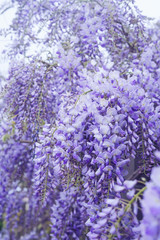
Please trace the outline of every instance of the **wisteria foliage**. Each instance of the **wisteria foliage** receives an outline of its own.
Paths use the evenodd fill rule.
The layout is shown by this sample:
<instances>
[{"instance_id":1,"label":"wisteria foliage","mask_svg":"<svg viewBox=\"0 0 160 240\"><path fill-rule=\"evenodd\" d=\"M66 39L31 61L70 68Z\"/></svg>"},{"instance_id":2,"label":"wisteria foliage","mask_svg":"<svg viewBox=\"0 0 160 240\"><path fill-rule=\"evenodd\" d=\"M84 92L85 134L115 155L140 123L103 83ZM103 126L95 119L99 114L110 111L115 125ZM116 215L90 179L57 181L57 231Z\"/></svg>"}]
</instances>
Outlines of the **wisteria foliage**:
<instances>
[{"instance_id":1,"label":"wisteria foliage","mask_svg":"<svg viewBox=\"0 0 160 240\"><path fill-rule=\"evenodd\" d=\"M159 239L160 220L158 215L160 207L159 159L160 139L160 61L159 53L160 45L160 32L158 23L152 28L146 27L146 19L139 11L132 0L57 0L39 1L11 0L17 7L17 12L10 29L13 35L13 45L8 51L11 57L11 65L5 87L2 91L3 108L1 105L0 150L0 239L7 240L89 240L112 240L121 239L125 240L138 239L144 240ZM41 46L41 51L37 50L34 55L30 55L30 46ZM146 180L150 179L151 174L151 181L146 184Z\"/></svg>"}]
</instances>

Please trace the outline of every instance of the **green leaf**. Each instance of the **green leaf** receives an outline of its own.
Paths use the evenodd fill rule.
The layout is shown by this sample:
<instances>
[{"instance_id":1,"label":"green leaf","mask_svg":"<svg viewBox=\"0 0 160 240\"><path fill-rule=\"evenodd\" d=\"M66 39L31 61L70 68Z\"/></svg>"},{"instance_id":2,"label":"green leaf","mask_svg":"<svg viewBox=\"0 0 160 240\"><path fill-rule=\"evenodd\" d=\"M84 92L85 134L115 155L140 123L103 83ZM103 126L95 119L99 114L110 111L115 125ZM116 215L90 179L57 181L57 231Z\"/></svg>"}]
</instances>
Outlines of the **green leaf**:
<instances>
[{"instance_id":1,"label":"green leaf","mask_svg":"<svg viewBox=\"0 0 160 240\"><path fill-rule=\"evenodd\" d=\"M5 142L10 139L10 135L8 133L6 134L2 137L2 141Z\"/></svg>"}]
</instances>

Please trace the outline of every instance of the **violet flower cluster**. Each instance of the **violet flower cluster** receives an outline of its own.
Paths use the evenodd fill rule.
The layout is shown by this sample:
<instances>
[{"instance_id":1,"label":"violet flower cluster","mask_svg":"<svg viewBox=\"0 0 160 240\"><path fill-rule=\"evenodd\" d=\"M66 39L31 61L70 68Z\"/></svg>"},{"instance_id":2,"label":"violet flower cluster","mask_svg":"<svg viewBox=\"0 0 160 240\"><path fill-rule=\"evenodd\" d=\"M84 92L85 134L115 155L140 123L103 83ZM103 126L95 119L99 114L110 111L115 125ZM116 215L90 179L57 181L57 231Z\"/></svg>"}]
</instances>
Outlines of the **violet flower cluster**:
<instances>
[{"instance_id":1,"label":"violet flower cluster","mask_svg":"<svg viewBox=\"0 0 160 240\"><path fill-rule=\"evenodd\" d=\"M0 218L0 238L6 240L71 240L115 240L158 239L160 225L159 218L156 213L159 209L159 158L156 153L160 151L160 60L159 55L160 43L159 38L160 34L158 22L154 28L147 28L145 24L147 20L139 11L131 0L87 0L50 0L24 1L12 0L18 5L16 16L10 29L14 35L13 45L9 51L11 58L11 65L5 87L2 92L3 105L0 110ZM41 50L36 50L34 56L30 56L30 46L41 46ZM149 179L151 175L151 182L145 185L144 177ZM141 220L139 212L144 216Z\"/></svg>"},{"instance_id":2,"label":"violet flower cluster","mask_svg":"<svg viewBox=\"0 0 160 240\"><path fill-rule=\"evenodd\" d=\"M144 197L141 204L142 204L143 213L144 215L141 224L142 239L150 240L151 239L155 240L160 238L160 232L159 228L160 224L160 219L159 215L160 207L160 167L155 167L152 169L151 176L151 180L148 184L147 182L147 188L144 193Z\"/></svg>"}]
</instances>

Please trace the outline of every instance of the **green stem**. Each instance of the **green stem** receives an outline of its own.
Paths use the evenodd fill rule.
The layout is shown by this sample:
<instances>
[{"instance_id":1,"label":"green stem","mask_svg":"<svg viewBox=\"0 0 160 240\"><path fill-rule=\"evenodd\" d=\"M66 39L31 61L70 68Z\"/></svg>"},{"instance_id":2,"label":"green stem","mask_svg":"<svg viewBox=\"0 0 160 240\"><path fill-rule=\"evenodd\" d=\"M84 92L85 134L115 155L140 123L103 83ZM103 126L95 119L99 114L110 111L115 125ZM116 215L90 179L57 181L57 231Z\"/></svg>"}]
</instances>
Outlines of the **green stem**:
<instances>
[{"instance_id":1,"label":"green stem","mask_svg":"<svg viewBox=\"0 0 160 240\"><path fill-rule=\"evenodd\" d=\"M144 187L136 194L135 194L133 198L129 201L124 210L124 214L119 218L115 224L116 230L118 228L121 221L126 212L128 211L130 207L137 198L145 191L147 187L146 186ZM109 235L108 239L111 240L113 236L114 236L116 235L111 235L113 234Z\"/></svg>"}]
</instances>

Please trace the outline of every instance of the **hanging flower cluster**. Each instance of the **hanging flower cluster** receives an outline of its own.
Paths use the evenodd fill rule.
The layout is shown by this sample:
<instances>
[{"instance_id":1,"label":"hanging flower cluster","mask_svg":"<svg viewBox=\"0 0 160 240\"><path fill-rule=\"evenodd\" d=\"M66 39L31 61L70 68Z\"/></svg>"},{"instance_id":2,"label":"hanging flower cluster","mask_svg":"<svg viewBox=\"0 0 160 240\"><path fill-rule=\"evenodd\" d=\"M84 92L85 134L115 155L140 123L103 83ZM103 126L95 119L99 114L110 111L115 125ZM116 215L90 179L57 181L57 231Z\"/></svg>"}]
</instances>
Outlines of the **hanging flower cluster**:
<instances>
[{"instance_id":1,"label":"hanging flower cluster","mask_svg":"<svg viewBox=\"0 0 160 240\"><path fill-rule=\"evenodd\" d=\"M119 239L123 240L140 239L158 239L160 225L158 217L155 213L159 206L159 198L158 169L152 166L159 166L159 158L156 153L160 151L160 65L159 52L160 46L159 37L160 33L158 23L153 30L144 27L146 19L139 12L131 0L115 0L109 1L101 0L83 1L78 0L22 1L11 1L17 4L17 14L11 27L14 32L19 45L10 51L15 57L25 54L24 61L13 60L3 93L3 105L1 109L0 146L0 238L8 240L31 240L35 239L50 240L110 240ZM38 51L32 56L27 55L31 44L42 44L42 50L47 51L47 56ZM145 185L144 177L149 179L151 174L151 182ZM148 222L153 218L152 225ZM41 37L43 30L46 34ZM144 191L144 200L141 199ZM144 216L142 220L140 214Z\"/></svg>"},{"instance_id":2,"label":"hanging flower cluster","mask_svg":"<svg viewBox=\"0 0 160 240\"><path fill-rule=\"evenodd\" d=\"M144 198L142 201L142 205L144 216L143 220L141 224L141 230L143 238L144 239L148 240L153 239L159 239L160 235L159 229L160 221L159 213L160 209L160 168L158 167L154 167L151 174L151 180L148 184L147 182L147 188L145 192L144 193Z\"/></svg>"}]
</instances>

